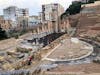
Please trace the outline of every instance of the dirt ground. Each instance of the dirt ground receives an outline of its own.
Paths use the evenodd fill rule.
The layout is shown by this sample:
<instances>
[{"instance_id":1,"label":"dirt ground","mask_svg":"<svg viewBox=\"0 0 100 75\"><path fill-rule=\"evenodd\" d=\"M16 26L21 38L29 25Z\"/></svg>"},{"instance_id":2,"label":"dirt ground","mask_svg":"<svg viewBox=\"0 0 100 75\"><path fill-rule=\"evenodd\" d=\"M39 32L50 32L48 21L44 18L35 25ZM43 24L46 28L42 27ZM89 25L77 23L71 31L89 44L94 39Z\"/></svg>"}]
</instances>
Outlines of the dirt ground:
<instances>
[{"instance_id":1,"label":"dirt ground","mask_svg":"<svg viewBox=\"0 0 100 75\"><path fill-rule=\"evenodd\" d=\"M49 70L52 72L83 72L87 74L96 73L100 73L100 64L92 63L87 63L89 64L85 64L73 65L59 65L57 68Z\"/></svg>"}]
</instances>

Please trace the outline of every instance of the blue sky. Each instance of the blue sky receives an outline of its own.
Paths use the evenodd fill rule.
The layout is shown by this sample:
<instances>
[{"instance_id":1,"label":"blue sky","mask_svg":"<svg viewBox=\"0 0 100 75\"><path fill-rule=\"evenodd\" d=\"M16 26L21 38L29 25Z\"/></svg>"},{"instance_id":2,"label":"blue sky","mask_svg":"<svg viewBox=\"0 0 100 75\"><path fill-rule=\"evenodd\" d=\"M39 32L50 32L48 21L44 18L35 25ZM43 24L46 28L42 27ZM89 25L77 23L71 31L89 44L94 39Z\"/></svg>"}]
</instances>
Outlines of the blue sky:
<instances>
[{"instance_id":1,"label":"blue sky","mask_svg":"<svg viewBox=\"0 0 100 75\"><path fill-rule=\"evenodd\" d=\"M62 5L65 9L68 8L68 7L71 3L73 0L0 0L0 15L4 14L3 13L3 11L2 10L7 7L10 6L16 6L20 8L29 8L29 14L32 15L38 15L38 12L41 12L41 5L44 4L54 3L58 3Z\"/></svg>"}]
</instances>

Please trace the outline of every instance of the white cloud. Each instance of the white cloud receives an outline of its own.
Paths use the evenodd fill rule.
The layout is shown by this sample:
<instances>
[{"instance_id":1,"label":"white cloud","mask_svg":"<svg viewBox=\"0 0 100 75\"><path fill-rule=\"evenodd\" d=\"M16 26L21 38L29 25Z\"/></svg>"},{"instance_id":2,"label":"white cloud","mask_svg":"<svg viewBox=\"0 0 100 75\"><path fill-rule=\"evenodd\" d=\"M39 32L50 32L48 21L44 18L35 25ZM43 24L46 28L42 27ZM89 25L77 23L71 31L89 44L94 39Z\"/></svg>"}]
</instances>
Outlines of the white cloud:
<instances>
[{"instance_id":1,"label":"white cloud","mask_svg":"<svg viewBox=\"0 0 100 75\"><path fill-rule=\"evenodd\" d=\"M36 13L41 12L41 5L44 4L54 3L58 3L65 7L65 9L70 5L73 0L0 0L0 14L1 14L3 9L9 6L14 6L14 5L18 7L25 8L29 8L31 16L33 14L38 14Z\"/></svg>"}]
</instances>

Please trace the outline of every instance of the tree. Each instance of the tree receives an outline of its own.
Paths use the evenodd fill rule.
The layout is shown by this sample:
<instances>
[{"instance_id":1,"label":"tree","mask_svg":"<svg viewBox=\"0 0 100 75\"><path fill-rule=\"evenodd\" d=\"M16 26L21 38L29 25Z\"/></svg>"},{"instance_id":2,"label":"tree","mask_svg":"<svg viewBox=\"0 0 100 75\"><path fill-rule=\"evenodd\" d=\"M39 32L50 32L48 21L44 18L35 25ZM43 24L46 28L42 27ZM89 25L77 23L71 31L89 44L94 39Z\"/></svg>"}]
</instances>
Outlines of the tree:
<instances>
[{"instance_id":1,"label":"tree","mask_svg":"<svg viewBox=\"0 0 100 75\"><path fill-rule=\"evenodd\" d=\"M6 39L7 37L6 31L1 28L0 29L0 40Z\"/></svg>"},{"instance_id":2,"label":"tree","mask_svg":"<svg viewBox=\"0 0 100 75\"><path fill-rule=\"evenodd\" d=\"M62 19L68 16L68 15L69 14L64 12L60 17Z\"/></svg>"},{"instance_id":3,"label":"tree","mask_svg":"<svg viewBox=\"0 0 100 75\"><path fill-rule=\"evenodd\" d=\"M66 11L67 13L68 11L70 15L71 15L75 14L80 13L81 9L81 2L77 2L75 3L74 3L71 5L69 7Z\"/></svg>"},{"instance_id":4,"label":"tree","mask_svg":"<svg viewBox=\"0 0 100 75\"><path fill-rule=\"evenodd\" d=\"M79 13L80 13L81 9L81 4L83 3L79 2L75 2L71 4L67 10L66 8L66 10L60 17L62 20L65 16L66 17L69 15L73 15Z\"/></svg>"},{"instance_id":5,"label":"tree","mask_svg":"<svg viewBox=\"0 0 100 75\"><path fill-rule=\"evenodd\" d=\"M81 9L81 2L74 2L76 3L72 3L66 11L61 15L61 19L68 16L69 15L73 15L79 13L80 13Z\"/></svg>"},{"instance_id":6,"label":"tree","mask_svg":"<svg viewBox=\"0 0 100 75\"><path fill-rule=\"evenodd\" d=\"M93 3L97 0L89 0L88 3Z\"/></svg>"}]
</instances>

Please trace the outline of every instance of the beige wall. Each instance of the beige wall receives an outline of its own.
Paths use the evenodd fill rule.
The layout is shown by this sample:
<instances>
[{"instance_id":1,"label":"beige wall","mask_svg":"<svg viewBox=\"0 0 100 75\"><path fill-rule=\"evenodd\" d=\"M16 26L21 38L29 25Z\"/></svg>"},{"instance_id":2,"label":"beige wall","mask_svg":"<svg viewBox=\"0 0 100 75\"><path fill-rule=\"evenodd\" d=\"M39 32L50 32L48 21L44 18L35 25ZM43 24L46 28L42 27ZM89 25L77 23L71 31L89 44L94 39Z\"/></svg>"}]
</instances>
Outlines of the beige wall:
<instances>
[{"instance_id":1,"label":"beige wall","mask_svg":"<svg viewBox=\"0 0 100 75\"><path fill-rule=\"evenodd\" d=\"M34 28L35 32L39 33L46 32L53 32L55 28L54 29L54 24L50 21L49 20L46 24L38 25L35 29ZM71 26L68 18L67 18L60 23L59 24L59 29L61 33L63 31L64 32L68 31L66 30L72 27Z\"/></svg>"},{"instance_id":2,"label":"beige wall","mask_svg":"<svg viewBox=\"0 0 100 75\"><path fill-rule=\"evenodd\" d=\"M84 6L87 7L91 7L100 6L100 1L96 1L95 3L87 4L82 5L83 8Z\"/></svg>"},{"instance_id":3,"label":"beige wall","mask_svg":"<svg viewBox=\"0 0 100 75\"><path fill-rule=\"evenodd\" d=\"M11 21L9 20L4 20L4 18L2 17L0 17L0 26L2 29L7 31L8 30L11 28Z\"/></svg>"}]
</instances>

